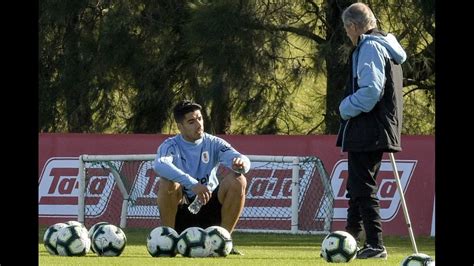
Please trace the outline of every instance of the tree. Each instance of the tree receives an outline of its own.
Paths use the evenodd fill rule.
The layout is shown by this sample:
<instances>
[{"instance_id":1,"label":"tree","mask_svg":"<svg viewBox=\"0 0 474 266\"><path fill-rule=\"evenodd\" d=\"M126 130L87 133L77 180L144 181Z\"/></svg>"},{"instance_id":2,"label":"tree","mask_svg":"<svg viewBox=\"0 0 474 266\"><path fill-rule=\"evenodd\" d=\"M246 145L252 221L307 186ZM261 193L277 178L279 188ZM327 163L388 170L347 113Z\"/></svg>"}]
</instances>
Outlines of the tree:
<instances>
[{"instance_id":1,"label":"tree","mask_svg":"<svg viewBox=\"0 0 474 266\"><path fill-rule=\"evenodd\" d=\"M172 131L171 107L179 100L189 98L196 100L204 106L203 114L208 132L220 134L291 134L336 133L339 126L338 108L348 73L347 62L351 46L342 26L341 17L342 10L355 1L343 0L256 0L225 0L211 1L203 0L153 1L93 0L69 1L45 0L40 3L39 73L40 97L40 132L120 132L149 133L164 132L168 125ZM434 1L368 1L379 20L382 29L394 33L406 49L409 58L404 65L406 110L404 133L434 133Z\"/></svg>"},{"instance_id":2,"label":"tree","mask_svg":"<svg viewBox=\"0 0 474 266\"><path fill-rule=\"evenodd\" d=\"M72 132L86 132L101 131L110 126L111 121L114 117L110 115L110 107L115 99L108 93L115 84L108 76L107 65L98 41L100 29L100 19L103 15L100 6L92 5L87 1L54 1L41 1L39 7L39 76L40 116L39 130L43 132L55 132L59 131Z\"/></svg>"},{"instance_id":3,"label":"tree","mask_svg":"<svg viewBox=\"0 0 474 266\"><path fill-rule=\"evenodd\" d=\"M327 80L326 101L326 110L319 110L325 113L325 134L336 134L339 128L338 106L341 99L348 72L347 63L351 48L342 25L341 16L343 10L348 6L357 1L327 0L323 2L307 0L308 1L281 1L281 5L268 13L275 17L289 17L293 19L285 23L274 23L278 21L265 15L261 21L261 28L269 32L280 31L285 31L313 42L315 55L311 65L302 66L317 69L319 74L325 75ZM417 116L410 116L411 111L418 106L417 102L413 103L409 101L405 113L406 121L403 132L408 133L434 133L434 58L434 1L426 0L424 1L369 1L369 5L379 19L379 25L384 31L392 32L397 36L404 46L408 55L408 60L403 66L405 79L404 83L408 90L407 94L417 90L427 90L427 97L422 101L427 105L426 112L417 112ZM270 6L267 1L260 1L263 5ZM410 128L416 128L415 132L411 131Z\"/></svg>"}]
</instances>

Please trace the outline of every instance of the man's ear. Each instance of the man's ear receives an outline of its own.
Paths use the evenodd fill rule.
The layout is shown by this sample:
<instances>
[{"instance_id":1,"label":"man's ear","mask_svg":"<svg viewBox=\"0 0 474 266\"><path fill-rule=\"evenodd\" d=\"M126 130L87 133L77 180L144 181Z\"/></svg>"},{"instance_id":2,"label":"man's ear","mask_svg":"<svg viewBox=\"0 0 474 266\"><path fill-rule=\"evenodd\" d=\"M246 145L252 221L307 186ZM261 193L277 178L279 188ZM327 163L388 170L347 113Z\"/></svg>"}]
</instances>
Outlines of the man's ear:
<instances>
[{"instance_id":1,"label":"man's ear","mask_svg":"<svg viewBox=\"0 0 474 266\"><path fill-rule=\"evenodd\" d=\"M178 126L179 131L182 131L183 127L182 123L180 122L176 122L177 128Z\"/></svg>"}]
</instances>

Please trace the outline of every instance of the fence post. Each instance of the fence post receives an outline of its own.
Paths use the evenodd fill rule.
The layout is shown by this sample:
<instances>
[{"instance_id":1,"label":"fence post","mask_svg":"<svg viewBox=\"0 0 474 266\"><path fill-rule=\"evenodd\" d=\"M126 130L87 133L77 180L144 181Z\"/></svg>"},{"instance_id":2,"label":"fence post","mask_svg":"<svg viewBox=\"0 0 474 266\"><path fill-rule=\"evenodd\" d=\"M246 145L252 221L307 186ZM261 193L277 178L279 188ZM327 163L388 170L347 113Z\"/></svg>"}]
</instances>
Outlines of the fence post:
<instances>
[{"instance_id":1,"label":"fence post","mask_svg":"<svg viewBox=\"0 0 474 266\"><path fill-rule=\"evenodd\" d=\"M291 232L293 233L297 233L298 229L298 213L299 191L299 172L300 168L299 163L299 159L300 158L296 157L293 159L292 174L292 182L291 189L292 187L291 208L292 212L291 219Z\"/></svg>"}]
</instances>

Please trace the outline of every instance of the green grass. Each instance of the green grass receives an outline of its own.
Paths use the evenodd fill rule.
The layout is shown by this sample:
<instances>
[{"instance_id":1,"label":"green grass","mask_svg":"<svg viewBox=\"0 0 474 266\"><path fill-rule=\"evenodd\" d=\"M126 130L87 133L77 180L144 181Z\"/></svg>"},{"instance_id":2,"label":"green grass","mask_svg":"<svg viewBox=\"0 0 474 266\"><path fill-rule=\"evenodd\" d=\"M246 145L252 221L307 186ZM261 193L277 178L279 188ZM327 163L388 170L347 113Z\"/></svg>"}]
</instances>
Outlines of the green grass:
<instances>
[{"instance_id":1,"label":"green grass","mask_svg":"<svg viewBox=\"0 0 474 266\"><path fill-rule=\"evenodd\" d=\"M41 227L39 231L39 265L92 265L96 266L101 265L223 265L245 265L249 266L260 265L329 265L319 255L323 236L305 235L239 233L235 231L233 238L234 245L246 255L242 256L230 255L224 258L188 258L178 255L173 258L154 258L149 255L146 248L146 237L150 230L136 229L128 229L124 230L127 236L128 242L124 252L118 257L99 257L92 252L83 257L74 257L52 256L45 249L42 240L45 228ZM385 236L384 239L389 255L387 260L354 260L349 264L370 266L387 265L399 265L403 258L412 253L411 243L409 237L399 237ZM425 253L435 258L435 240L431 237L417 237L416 241L419 252Z\"/></svg>"}]
</instances>

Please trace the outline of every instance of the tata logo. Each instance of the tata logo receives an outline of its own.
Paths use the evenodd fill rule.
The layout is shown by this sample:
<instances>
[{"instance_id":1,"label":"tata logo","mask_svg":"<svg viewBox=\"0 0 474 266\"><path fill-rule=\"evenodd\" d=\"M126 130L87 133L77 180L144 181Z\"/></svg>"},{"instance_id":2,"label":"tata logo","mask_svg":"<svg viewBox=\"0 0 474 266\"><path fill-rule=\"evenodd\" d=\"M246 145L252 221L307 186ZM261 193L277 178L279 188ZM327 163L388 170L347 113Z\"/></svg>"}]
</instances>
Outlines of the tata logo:
<instances>
[{"instance_id":1,"label":"tata logo","mask_svg":"<svg viewBox=\"0 0 474 266\"><path fill-rule=\"evenodd\" d=\"M129 217L144 218L142 217L151 218L155 218L159 217L159 211L157 205L157 200L159 185L159 178L153 169L153 161L147 161L140 164L139 168L134 180L130 197L130 203L128 207L128 213Z\"/></svg>"},{"instance_id":2,"label":"tata logo","mask_svg":"<svg viewBox=\"0 0 474 266\"><path fill-rule=\"evenodd\" d=\"M39 217L64 217L77 216L78 212L78 206L79 184L78 179L79 165L79 161L77 157L73 158L62 157L60 158L51 158L45 164L39 182L38 204L39 208ZM85 203L86 211L89 217L96 217L101 215L105 210L109 202L111 194L115 186L114 178L110 170L101 168L98 166L87 168L89 179L87 183Z\"/></svg>"},{"instance_id":3,"label":"tata logo","mask_svg":"<svg viewBox=\"0 0 474 266\"><path fill-rule=\"evenodd\" d=\"M277 168L274 164L256 161L252 162L251 169L246 175L247 181L247 189L245 206L240 218L241 220L262 219L288 220L291 219L292 209L291 211L292 179L292 163L280 163ZM300 195L297 208L301 208L304 199L314 172L303 169L299 169L299 173ZM315 166L313 162L308 162L308 168L312 170Z\"/></svg>"},{"instance_id":4,"label":"tata logo","mask_svg":"<svg viewBox=\"0 0 474 266\"><path fill-rule=\"evenodd\" d=\"M378 190L377 195L380 201L380 213L382 221L386 222L392 220L397 213L400 207L400 195L397 190L397 186L391 162L387 160L383 160L377 178ZM348 199L346 197L347 192L346 187L348 176L348 167L347 160L339 160L334 167L331 176L331 182L334 195L334 220L346 220L347 216ZM405 194L417 163L417 160L398 160L396 163L401 185Z\"/></svg>"}]
</instances>

